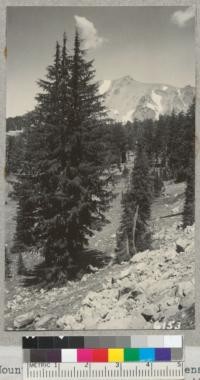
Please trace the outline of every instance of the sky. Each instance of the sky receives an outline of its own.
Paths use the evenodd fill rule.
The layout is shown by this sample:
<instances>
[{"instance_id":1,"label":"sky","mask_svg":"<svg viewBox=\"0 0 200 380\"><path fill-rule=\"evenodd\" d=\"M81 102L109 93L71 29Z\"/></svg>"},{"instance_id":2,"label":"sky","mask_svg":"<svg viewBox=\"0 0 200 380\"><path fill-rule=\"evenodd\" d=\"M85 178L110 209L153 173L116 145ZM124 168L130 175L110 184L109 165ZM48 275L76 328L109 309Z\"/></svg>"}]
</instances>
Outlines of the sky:
<instances>
[{"instance_id":1,"label":"sky","mask_svg":"<svg viewBox=\"0 0 200 380\"><path fill-rule=\"evenodd\" d=\"M100 6L90 7L56 7L49 7L17 6L19 7L7 7L7 117L23 114L33 109L36 103L35 96L39 91L37 80L45 77L46 67L52 63L56 41L62 41L63 31L67 34L69 50L73 48L73 42L75 30L77 26L83 39L83 47L87 49L88 59L94 59L97 80L116 79L128 75L141 82L170 84L179 87L187 85L195 85L195 26L194 9L190 7L160 6L144 6L138 7L134 6L104 7Z\"/></svg>"}]
</instances>

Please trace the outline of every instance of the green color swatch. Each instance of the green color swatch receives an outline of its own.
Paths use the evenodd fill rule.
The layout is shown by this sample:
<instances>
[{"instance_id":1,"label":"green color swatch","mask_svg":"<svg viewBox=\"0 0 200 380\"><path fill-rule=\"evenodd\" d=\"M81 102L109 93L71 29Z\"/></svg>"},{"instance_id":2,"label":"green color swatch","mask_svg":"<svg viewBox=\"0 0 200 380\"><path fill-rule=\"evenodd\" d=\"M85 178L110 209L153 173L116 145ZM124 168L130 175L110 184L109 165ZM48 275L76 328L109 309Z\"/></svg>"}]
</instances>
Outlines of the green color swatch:
<instances>
[{"instance_id":1,"label":"green color swatch","mask_svg":"<svg viewBox=\"0 0 200 380\"><path fill-rule=\"evenodd\" d=\"M139 361L139 349L135 348L125 348L124 351L124 361L127 362Z\"/></svg>"}]
</instances>

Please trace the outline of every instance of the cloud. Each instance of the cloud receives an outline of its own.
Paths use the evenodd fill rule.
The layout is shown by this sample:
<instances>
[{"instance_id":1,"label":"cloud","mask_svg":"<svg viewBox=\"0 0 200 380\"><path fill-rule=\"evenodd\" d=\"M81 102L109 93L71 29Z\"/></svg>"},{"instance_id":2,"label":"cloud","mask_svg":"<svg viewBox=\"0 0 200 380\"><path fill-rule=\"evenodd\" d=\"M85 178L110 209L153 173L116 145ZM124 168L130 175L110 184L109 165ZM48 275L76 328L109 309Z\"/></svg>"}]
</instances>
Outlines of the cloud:
<instances>
[{"instance_id":1,"label":"cloud","mask_svg":"<svg viewBox=\"0 0 200 380\"><path fill-rule=\"evenodd\" d=\"M83 48L88 49L94 49L101 45L105 40L105 39L99 36L98 33L98 32L93 23L86 18L75 15L74 17L76 22L76 25L78 29L83 40Z\"/></svg>"},{"instance_id":2,"label":"cloud","mask_svg":"<svg viewBox=\"0 0 200 380\"><path fill-rule=\"evenodd\" d=\"M180 27L183 27L187 25L189 21L190 20L195 17L195 11L194 7L189 7L184 10L177 11L172 14L171 19L172 22Z\"/></svg>"}]
</instances>

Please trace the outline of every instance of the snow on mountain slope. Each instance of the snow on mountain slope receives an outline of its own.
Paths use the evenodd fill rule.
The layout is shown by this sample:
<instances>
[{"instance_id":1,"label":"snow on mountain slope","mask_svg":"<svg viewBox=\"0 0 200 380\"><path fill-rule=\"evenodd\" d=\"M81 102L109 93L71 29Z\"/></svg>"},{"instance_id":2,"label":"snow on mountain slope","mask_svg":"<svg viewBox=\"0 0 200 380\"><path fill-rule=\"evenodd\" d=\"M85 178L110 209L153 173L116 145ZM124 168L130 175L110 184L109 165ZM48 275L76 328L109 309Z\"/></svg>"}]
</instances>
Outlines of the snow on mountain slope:
<instances>
[{"instance_id":1,"label":"snow on mountain slope","mask_svg":"<svg viewBox=\"0 0 200 380\"><path fill-rule=\"evenodd\" d=\"M122 121L125 123L129 121L132 121L133 115L135 110L133 109L129 111L123 116Z\"/></svg>"},{"instance_id":2,"label":"snow on mountain slope","mask_svg":"<svg viewBox=\"0 0 200 380\"><path fill-rule=\"evenodd\" d=\"M111 80L104 80L101 84L99 88L99 92L101 95L108 91L110 87L111 83Z\"/></svg>"},{"instance_id":3,"label":"snow on mountain slope","mask_svg":"<svg viewBox=\"0 0 200 380\"><path fill-rule=\"evenodd\" d=\"M158 119L160 114L170 114L174 108L175 112L186 111L191 103L195 92L194 88L189 85L183 88L177 88L173 86L164 84L155 84L138 82L128 75L115 80L105 80L100 83L99 93L105 95L105 104L109 111L109 116L115 120L124 122L131 121L135 119L143 120L151 117L154 120Z\"/></svg>"}]
</instances>

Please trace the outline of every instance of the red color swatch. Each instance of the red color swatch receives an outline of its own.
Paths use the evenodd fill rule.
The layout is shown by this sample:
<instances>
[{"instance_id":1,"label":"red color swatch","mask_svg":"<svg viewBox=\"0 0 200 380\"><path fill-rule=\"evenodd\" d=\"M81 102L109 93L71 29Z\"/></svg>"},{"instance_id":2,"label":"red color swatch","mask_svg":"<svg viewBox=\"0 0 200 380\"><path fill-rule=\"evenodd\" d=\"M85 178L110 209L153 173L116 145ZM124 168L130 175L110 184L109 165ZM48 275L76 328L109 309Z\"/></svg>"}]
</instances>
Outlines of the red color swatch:
<instances>
[{"instance_id":1,"label":"red color swatch","mask_svg":"<svg viewBox=\"0 0 200 380\"><path fill-rule=\"evenodd\" d=\"M108 362L108 349L93 349L93 362Z\"/></svg>"}]
</instances>

